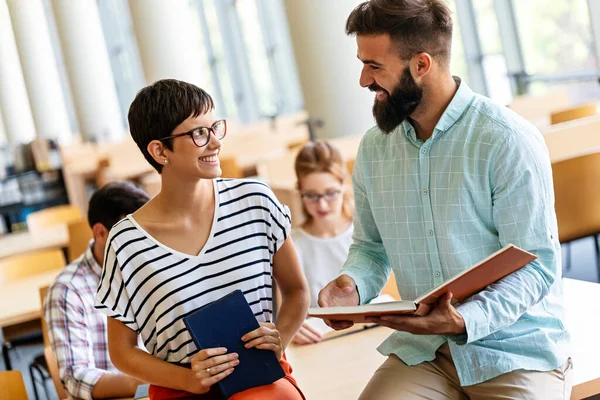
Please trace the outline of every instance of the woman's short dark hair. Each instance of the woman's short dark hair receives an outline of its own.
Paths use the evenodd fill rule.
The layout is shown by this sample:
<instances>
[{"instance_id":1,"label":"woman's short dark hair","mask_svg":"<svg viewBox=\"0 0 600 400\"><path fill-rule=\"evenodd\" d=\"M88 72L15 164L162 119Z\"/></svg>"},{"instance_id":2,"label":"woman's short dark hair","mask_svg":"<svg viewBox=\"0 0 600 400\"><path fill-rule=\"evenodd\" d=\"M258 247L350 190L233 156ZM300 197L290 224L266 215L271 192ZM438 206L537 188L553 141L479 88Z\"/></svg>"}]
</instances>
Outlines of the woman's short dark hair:
<instances>
[{"instance_id":1,"label":"woman's short dark hair","mask_svg":"<svg viewBox=\"0 0 600 400\"><path fill-rule=\"evenodd\" d=\"M401 58L407 60L420 53L428 53L441 65L448 66L450 61L453 23L450 9L443 0L371 0L362 3L353 10L347 20L345 32L349 35L368 35L389 34L392 41L396 44Z\"/></svg>"},{"instance_id":2,"label":"woman's short dark hair","mask_svg":"<svg viewBox=\"0 0 600 400\"><path fill-rule=\"evenodd\" d=\"M97 223L101 223L108 231L124 216L133 213L149 201L150 197L146 192L129 182L111 182L98 190L93 194L90 200L88 210L88 222L91 228Z\"/></svg>"},{"instance_id":3,"label":"woman's short dark hair","mask_svg":"<svg viewBox=\"0 0 600 400\"><path fill-rule=\"evenodd\" d=\"M163 165L158 164L148 152L147 147L152 140L159 140L172 134L173 130L187 118L205 114L214 109L214 103L212 98L207 92L193 84L173 79L164 79L142 89L138 92L129 109L128 116L129 126L132 137L142 152L147 161L160 173ZM172 139L163 142L168 149L172 151Z\"/></svg>"}]
</instances>

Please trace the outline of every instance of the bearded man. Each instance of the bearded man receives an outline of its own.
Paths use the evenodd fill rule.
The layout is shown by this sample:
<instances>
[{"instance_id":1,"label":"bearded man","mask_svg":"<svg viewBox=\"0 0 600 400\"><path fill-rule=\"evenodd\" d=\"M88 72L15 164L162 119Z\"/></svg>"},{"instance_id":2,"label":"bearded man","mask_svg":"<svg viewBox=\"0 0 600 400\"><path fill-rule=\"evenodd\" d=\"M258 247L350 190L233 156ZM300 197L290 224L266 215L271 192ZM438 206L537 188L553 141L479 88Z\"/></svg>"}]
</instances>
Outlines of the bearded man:
<instances>
[{"instance_id":1,"label":"bearded man","mask_svg":"<svg viewBox=\"0 0 600 400\"><path fill-rule=\"evenodd\" d=\"M360 4L347 19L346 32L357 37L358 59L364 64L359 84L376 93L373 112L377 125L365 134L358 151L352 180L356 208L353 241L347 261L338 278L327 285L319 294L320 306L353 306L367 303L379 294L393 269L400 295L412 300L510 243L537 255L536 260L459 304L453 304L450 292L435 307L418 316L385 316L372 321L395 330L378 349L387 359L372 378L359 399L570 399L572 374L569 335L564 326L560 247L558 239L550 159L544 140L536 128L510 110L474 92L459 78L450 73L452 16L443 0L373 0ZM348 328L350 321L327 321L336 329Z\"/></svg>"}]
</instances>

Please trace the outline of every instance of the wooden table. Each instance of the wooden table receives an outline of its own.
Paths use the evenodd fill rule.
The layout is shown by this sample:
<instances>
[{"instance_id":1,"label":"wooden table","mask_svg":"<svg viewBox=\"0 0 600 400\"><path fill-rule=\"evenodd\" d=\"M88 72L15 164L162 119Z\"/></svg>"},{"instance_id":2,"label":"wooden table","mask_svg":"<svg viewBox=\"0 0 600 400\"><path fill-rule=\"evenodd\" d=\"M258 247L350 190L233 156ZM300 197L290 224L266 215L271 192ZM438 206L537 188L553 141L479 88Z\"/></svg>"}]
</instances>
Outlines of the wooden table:
<instances>
[{"instance_id":1,"label":"wooden table","mask_svg":"<svg viewBox=\"0 0 600 400\"><path fill-rule=\"evenodd\" d=\"M393 331L383 327L377 327L311 345L290 347L287 352L294 369L294 375L308 399L344 400L357 398L375 371L385 358L376 351L376 347ZM600 329L600 284L564 279L565 297L565 306L567 310L567 327L571 332L572 354L574 366L574 385L600 377L600 347L597 342L598 333Z\"/></svg>"},{"instance_id":2,"label":"wooden table","mask_svg":"<svg viewBox=\"0 0 600 400\"><path fill-rule=\"evenodd\" d=\"M29 232L21 232L8 234L0 237L0 259L11 256L37 251L67 247L69 242L67 225L61 224L47 228L43 234L33 234Z\"/></svg>"},{"instance_id":3,"label":"wooden table","mask_svg":"<svg viewBox=\"0 0 600 400\"><path fill-rule=\"evenodd\" d=\"M600 377L600 347L597 342L600 334L600 284L563 278L566 316L566 326L571 336L572 356L574 368L574 384L590 381Z\"/></svg>"},{"instance_id":4,"label":"wooden table","mask_svg":"<svg viewBox=\"0 0 600 400\"><path fill-rule=\"evenodd\" d=\"M338 400L356 399L366 385L375 370L382 364L385 359L375 348L393 331L389 328L383 327L377 327L346 335L311 345L299 346L291 346L286 352L294 370L293 374L307 399L316 399Z\"/></svg>"},{"instance_id":5,"label":"wooden table","mask_svg":"<svg viewBox=\"0 0 600 400\"><path fill-rule=\"evenodd\" d=\"M60 270L56 270L9 282L0 286L0 328L4 329L13 326L20 324L38 320L41 316L41 306L40 302L39 289L52 283Z\"/></svg>"}]
</instances>

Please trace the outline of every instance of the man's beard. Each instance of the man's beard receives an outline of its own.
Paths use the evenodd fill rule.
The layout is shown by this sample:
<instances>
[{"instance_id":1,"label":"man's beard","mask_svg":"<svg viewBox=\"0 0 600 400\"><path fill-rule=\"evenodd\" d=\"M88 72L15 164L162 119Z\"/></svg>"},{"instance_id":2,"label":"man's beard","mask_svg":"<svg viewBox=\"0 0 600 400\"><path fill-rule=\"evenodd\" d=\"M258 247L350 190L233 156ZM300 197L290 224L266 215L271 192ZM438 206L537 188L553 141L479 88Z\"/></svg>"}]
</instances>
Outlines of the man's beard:
<instances>
[{"instance_id":1,"label":"man's beard","mask_svg":"<svg viewBox=\"0 0 600 400\"><path fill-rule=\"evenodd\" d=\"M373 106L373 115L379 128L386 133L390 133L399 125L413 113L422 100L423 94L422 88L418 85L412 76L409 67L407 66L400 77L399 82L393 90L391 94L379 86L375 84L369 86L370 91L385 91L387 94L387 99L381 101L376 99Z\"/></svg>"}]
</instances>

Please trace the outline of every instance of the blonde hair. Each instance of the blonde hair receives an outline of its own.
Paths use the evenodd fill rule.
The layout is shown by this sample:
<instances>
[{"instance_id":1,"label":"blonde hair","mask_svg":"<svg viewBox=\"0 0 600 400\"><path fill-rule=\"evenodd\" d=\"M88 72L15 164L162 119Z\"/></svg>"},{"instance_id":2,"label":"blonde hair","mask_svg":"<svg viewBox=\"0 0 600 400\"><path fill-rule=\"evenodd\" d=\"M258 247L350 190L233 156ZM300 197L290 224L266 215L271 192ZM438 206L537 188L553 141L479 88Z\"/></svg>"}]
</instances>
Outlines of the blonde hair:
<instances>
[{"instance_id":1,"label":"blonde hair","mask_svg":"<svg viewBox=\"0 0 600 400\"><path fill-rule=\"evenodd\" d=\"M345 188L343 196L342 215L351 220L353 219L353 203L352 192L349 187L350 180L345 161L339 150L326 141L316 141L305 144L298 154L295 161L295 171L297 179L297 188L301 190L300 182L302 178L312 173L329 173L336 177ZM305 208L304 203L302 203L302 210L305 217L308 221L312 219L312 217Z\"/></svg>"}]
</instances>

